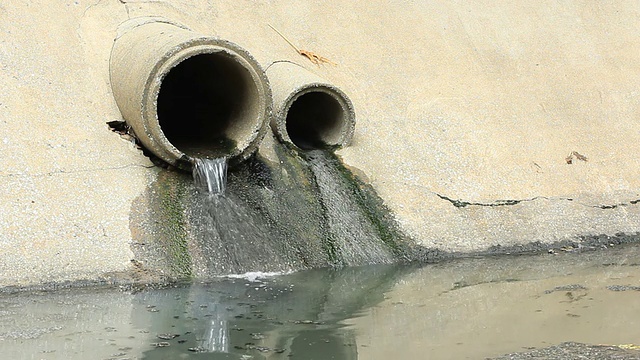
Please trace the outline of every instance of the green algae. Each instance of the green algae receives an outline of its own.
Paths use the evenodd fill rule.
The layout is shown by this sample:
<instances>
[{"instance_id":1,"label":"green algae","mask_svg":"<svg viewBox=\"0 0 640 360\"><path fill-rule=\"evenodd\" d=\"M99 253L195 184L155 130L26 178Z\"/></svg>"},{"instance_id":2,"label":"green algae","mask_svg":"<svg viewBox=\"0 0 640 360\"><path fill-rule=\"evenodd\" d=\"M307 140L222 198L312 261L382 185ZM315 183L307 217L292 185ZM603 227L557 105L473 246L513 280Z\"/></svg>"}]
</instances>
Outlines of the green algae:
<instances>
[{"instance_id":1,"label":"green algae","mask_svg":"<svg viewBox=\"0 0 640 360\"><path fill-rule=\"evenodd\" d=\"M186 178L177 176L167 178L160 181L158 185L159 201L161 212L159 218L162 228L162 232L167 235L164 242L171 273L178 278L191 278L193 274L191 266L192 262L188 249L188 243L187 222L185 216L186 211L185 206L185 199L187 195L187 182L191 180Z\"/></svg>"},{"instance_id":2,"label":"green algae","mask_svg":"<svg viewBox=\"0 0 640 360\"><path fill-rule=\"evenodd\" d=\"M138 272L149 281L155 282L190 280L193 276L192 261L188 247L189 238L188 227L185 214L188 202L188 187L191 182L191 178L182 173L163 169L159 169L156 180L133 202L130 220L130 226L132 234L132 250L135 256L135 264L138 264Z\"/></svg>"}]
</instances>

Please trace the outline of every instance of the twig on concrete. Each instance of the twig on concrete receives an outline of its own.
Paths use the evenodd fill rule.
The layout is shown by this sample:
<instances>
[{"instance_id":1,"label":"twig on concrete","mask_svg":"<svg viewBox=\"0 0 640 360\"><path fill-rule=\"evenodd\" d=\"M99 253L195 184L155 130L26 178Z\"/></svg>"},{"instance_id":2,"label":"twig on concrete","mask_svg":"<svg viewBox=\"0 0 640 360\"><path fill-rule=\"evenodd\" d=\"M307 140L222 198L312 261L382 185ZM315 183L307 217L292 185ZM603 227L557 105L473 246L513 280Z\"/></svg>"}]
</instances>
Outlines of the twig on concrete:
<instances>
[{"instance_id":1,"label":"twig on concrete","mask_svg":"<svg viewBox=\"0 0 640 360\"><path fill-rule=\"evenodd\" d=\"M565 159L566 163L568 164L572 164L574 156L578 160L586 162L588 161L588 158L585 156L575 151L572 151Z\"/></svg>"},{"instance_id":2,"label":"twig on concrete","mask_svg":"<svg viewBox=\"0 0 640 360\"><path fill-rule=\"evenodd\" d=\"M336 66L337 64L329 59L314 53L310 51L304 50L299 48L295 45L286 37L279 31L272 26L273 25L268 24L268 26L284 39L287 43L293 47L299 55L303 56L313 63L319 66L320 64L327 63Z\"/></svg>"}]
</instances>

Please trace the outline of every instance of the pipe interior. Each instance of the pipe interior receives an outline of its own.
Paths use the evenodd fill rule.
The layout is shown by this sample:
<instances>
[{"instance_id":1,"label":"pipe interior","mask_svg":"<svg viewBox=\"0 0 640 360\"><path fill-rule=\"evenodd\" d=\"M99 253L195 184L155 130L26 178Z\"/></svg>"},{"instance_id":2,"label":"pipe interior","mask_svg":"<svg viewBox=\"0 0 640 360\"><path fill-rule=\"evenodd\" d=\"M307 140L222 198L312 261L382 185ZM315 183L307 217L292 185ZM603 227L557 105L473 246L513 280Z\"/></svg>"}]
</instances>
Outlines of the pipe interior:
<instances>
[{"instance_id":1,"label":"pipe interior","mask_svg":"<svg viewBox=\"0 0 640 360\"><path fill-rule=\"evenodd\" d=\"M251 140L259 126L259 104L257 84L253 80L251 73L231 56L222 52L195 55L183 61L169 71L162 81L157 100L157 113L160 126L167 140L186 155L193 157L219 157L227 155Z\"/></svg>"},{"instance_id":2,"label":"pipe interior","mask_svg":"<svg viewBox=\"0 0 640 360\"><path fill-rule=\"evenodd\" d=\"M286 125L288 136L295 145L302 149L316 149L330 147L338 144L342 135L342 131L344 127L345 117L344 111L339 101L328 93L317 91L305 93L294 100L289 109L286 118Z\"/></svg>"}]
</instances>

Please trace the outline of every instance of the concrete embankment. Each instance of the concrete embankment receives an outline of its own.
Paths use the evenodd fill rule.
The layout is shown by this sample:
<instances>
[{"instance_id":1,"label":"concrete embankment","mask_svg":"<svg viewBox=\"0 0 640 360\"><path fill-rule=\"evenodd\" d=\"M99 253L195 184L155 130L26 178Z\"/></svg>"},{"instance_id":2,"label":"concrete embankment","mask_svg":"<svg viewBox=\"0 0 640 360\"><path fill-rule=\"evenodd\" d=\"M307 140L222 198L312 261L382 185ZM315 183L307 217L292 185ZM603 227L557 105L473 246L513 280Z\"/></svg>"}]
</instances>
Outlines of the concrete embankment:
<instances>
[{"instance_id":1,"label":"concrete embankment","mask_svg":"<svg viewBox=\"0 0 640 360\"><path fill-rule=\"evenodd\" d=\"M140 16L162 16L198 32L227 39L247 50L265 68L276 61L292 61L344 91L355 106L357 124L351 145L336 152L345 164L376 190L407 235L424 248L460 253L482 251L492 248L574 241L600 235L640 233L640 143L639 116L640 50L639 7L619 0L606 3L537 1L407 2L392 4L382 1L356 3L260 1L144 1L132 0L11 2L0 5L0 159L0 286L101 279L107 274L129 272L138 265L131 247L139 233L153 230L137 227L141 212L152 219L155 209L141 207L141 198L167 170L156 166L130 141L109 130L106 122L122 120L109 81L109 60L119 24ZM292 49L269 25L275 27L298 47L335 62L317 66ZM269 140L258 151L263 158L274 159Z\"/></svg>"}]
</instances>

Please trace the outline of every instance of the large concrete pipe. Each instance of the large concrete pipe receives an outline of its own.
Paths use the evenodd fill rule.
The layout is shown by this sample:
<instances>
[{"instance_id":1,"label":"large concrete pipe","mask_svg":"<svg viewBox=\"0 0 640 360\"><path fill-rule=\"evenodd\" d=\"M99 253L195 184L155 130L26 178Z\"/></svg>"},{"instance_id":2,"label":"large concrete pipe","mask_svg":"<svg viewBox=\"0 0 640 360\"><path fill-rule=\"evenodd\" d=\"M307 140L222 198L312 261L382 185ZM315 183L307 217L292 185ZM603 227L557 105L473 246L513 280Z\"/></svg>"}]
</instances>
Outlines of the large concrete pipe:
<instances>
[{"instance_id":1,"label":"large concrete pipe","mask_svg":"<svg viewBox=\"0 0 640 360\"><path fill-rule=\"evenodd\" d=\"M271 64L266 70L273 90L274 106L274 116L271 122L271 126L280 141L291 144L300 149L336 148L348 145L353 136L355 127L355 114L353 106L349 98L338 88L300 66L290 62L282 61Z\"/></svg>"},{"instance_id":2,"label":"large concrete pipe","mask_svg":"<svg viewBox=\"0 0 640 360\"><path fill-rule=\"evenodd\" d=\"M265 72L249 53L235 44L228 41L195 33L186 28L163 19L153 18L137 18L124 23L120 28L112 50L110 65L111 84L116 102L124 118L144 146L166 162L185 170L191 169L194 158L205 158L227 157L231 163L244 160L257 149L266 132L272 109L271 91Z\"/></svg>"}]
</instances>

